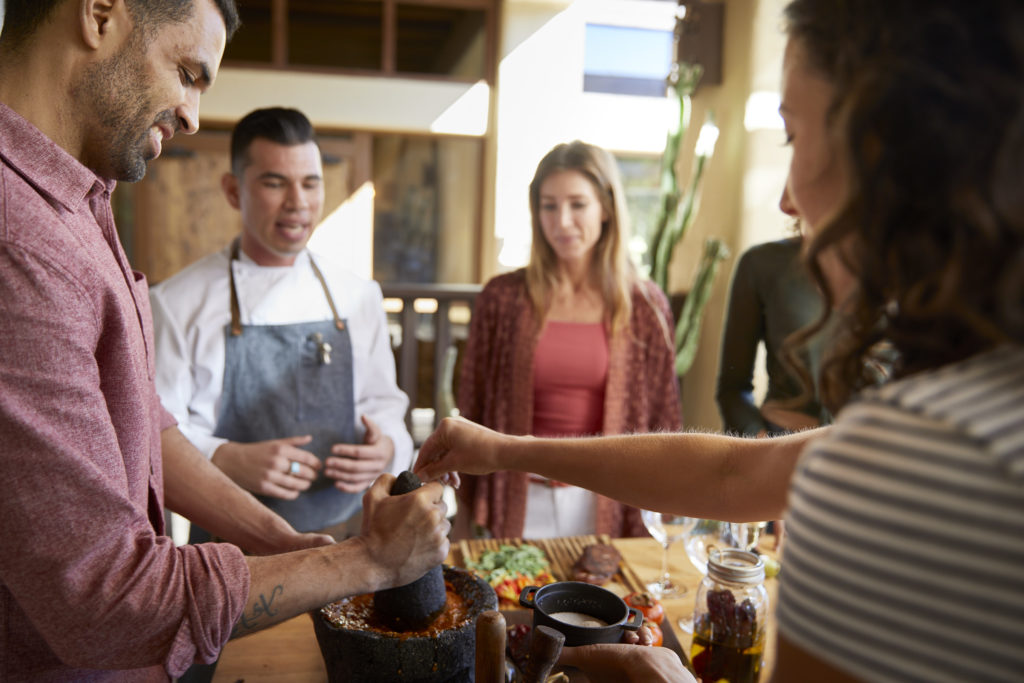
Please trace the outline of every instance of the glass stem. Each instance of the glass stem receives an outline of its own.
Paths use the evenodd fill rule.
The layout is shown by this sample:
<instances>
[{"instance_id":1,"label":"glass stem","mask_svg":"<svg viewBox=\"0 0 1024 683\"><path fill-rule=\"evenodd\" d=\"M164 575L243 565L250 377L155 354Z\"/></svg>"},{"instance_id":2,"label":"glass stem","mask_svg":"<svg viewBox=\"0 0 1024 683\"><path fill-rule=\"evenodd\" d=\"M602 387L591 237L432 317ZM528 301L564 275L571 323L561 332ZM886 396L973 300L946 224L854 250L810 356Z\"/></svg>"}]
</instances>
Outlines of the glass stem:
<instances>
[{"instance_id":1,"label":"glass stem","mask_svg":"<svg viewBox=\"0 0 1024 683\"><path fill-rule=\"evenodd\" d=\"M662 586L668 586L671 582L669 572L669 550L670 544L666 542L663 546L664 550L662 562Z\"/></svg>"}]
</instances>

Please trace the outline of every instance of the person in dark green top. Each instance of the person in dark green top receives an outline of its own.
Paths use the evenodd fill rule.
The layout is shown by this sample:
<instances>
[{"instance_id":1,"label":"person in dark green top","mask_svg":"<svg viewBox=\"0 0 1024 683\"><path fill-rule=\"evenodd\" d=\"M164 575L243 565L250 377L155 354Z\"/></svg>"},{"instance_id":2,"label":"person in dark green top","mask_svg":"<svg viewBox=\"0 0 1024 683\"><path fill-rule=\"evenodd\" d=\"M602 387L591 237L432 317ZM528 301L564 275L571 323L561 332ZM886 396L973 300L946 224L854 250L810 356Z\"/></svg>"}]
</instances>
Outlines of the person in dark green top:
<instances>
[{"instance_id":1,"label":"person in dark green top","mask_svg":"<svg viewBox=\"0 0 1024 683\"><path fill-rule=\"evenodd\" d=\"M821 297L800 260L801 236L755 245L742 254L732 279L722 343L716 397L725 431L746 436L774 435L816 426L830 421L829 414L814 395L794 406L793 401L803 394L802 384L797 376L788 370L782 359L784 341L788 336L818 319L822 311ZM764 403L757 407L753 394L753 378L758 344L765 343L768 385ZM812 376L816 378L823 345L820 336L798 355Z\"/></svg>"}]
</instances>

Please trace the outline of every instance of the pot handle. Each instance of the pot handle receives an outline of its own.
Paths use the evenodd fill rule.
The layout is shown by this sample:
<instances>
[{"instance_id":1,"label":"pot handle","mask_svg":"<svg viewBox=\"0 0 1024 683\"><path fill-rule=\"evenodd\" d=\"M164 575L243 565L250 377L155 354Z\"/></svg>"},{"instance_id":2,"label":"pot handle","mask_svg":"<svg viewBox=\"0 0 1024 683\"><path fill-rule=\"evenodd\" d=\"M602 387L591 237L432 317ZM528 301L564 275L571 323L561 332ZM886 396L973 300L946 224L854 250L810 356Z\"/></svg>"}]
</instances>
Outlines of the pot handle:
<instances>
[{"instance_id":1,"label":"pot handle","mask_svg":"<svg viewBox=\"0 0 1024 683\"><path fill-rule=\"evenodd\" d=\"M522 607L533 609L535 605L534 597L540 586L526 586L520 591L519 602Z\"/></svg>"},{"instance_id":2,"label":"pot handle","mask_svg":"<svg viewBox=\"0 0 1024 683\"><path fill-rule=\"evenodd\" d=\"M643 614L635 608L629 607L628 609L629 613L629 617L623 625L622 627L628 630L637 631L643 623Z\"/></svg>"}]
</instances>

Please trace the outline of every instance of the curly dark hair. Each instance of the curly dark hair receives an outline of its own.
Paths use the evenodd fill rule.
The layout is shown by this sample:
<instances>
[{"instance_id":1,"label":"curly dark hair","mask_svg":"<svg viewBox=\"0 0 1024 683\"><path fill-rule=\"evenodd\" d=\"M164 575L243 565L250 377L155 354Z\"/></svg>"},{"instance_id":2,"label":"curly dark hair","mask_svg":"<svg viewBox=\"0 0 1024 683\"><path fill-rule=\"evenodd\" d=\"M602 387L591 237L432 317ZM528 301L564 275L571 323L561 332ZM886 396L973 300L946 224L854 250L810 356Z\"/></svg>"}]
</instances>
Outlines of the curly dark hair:
<instances>
[{"instance_id":1,"label":"curly dark hair","mask_svg":"<svg viewBox=\"0 0 1024 683\"><path fill-rule=\"evenodd\" d=\"M865 371L880 343L892 344L897 359L891 373L896 377L939 367L1003 344L1024 344L1024 4L1018 0L793 0L785 10L788 36L801 44L810 61L835 87L828 123L838 138L850 181L846 201L812 241L807 252L808 266L827 299L826 316L814 330L821 329L829 315L844 315L844 336L838 339L822 367L821 394L834 411L871 380ZM833 300L815 256L842 243L848 267L860 283L851 306L841 314L832 312Z\"/></svg>"},{"instance_id":2,"label":"curly dark hair","mask_svg":"<svg viewBox=\"0 0 1024 683\"><path fill-rule=\"evenodd\" d=\"M40 27L63 0L6 0L3 21L3 31L0 39L10 47L17 48ZM133 17L147 31L157 27L164 23L184 21L192 16L195 0L128 0L127 6ZM228 40L230 40L240 23L235 0L212 0L224 19Z\"/></svg>"}]
</instances>

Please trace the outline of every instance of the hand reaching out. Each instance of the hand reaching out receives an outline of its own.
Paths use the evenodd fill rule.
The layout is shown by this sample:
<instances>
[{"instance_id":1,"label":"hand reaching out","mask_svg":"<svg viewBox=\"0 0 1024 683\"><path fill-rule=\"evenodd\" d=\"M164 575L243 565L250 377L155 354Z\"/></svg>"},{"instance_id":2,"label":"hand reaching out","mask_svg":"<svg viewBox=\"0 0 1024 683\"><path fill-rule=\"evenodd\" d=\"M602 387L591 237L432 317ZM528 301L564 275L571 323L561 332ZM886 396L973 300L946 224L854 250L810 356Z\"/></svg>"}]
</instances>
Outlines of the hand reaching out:
<instances>
[{"instance_id":1,"label":"hand reaching out","mask_svg":"<svg viewBox=\"0 0 1024 683\"><path fill-rule=\"evenodd\" d=\"M325 459L324 475L334 480L336 488L346 493L360 493L366 490L379 475L387 471L394 456L394 445L390 437L383 435L378 425L364 414L361 418L366 429L362 445L350 444L334 444L331 449L332 456Z\"/></svg>"},{"instance_id":2,"label":"hand reaching out","mask_svg":"<svg viewBox=\"0 0 1024 683\"><path fill-rule=\"evenodd\" d=\"M498 466L496 453L497 447L507 437L463 418L444 418L435 432L423 443L413 470L424 481L439 479L457 488L459 484L458 471L473 474L487 474L502 468Z\"/></svg>"}]
</instances>

